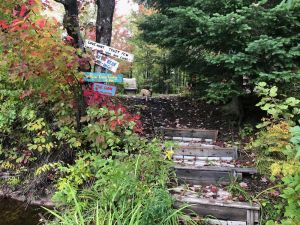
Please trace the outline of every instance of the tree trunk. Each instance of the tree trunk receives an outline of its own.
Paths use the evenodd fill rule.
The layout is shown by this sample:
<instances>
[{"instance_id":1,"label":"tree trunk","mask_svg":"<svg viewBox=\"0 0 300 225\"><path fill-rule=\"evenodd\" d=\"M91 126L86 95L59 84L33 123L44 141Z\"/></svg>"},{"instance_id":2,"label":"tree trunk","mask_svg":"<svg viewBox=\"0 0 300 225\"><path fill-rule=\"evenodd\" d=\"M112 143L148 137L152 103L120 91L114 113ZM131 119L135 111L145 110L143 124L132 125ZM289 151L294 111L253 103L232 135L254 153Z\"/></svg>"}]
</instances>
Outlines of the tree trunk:
<instances>
[{"instance_id":1,"label":"tree trunk","mask_svg":"<svg viewBox=\"0 0 300 225\"><path fill-rule=\"evenodd\" d=\"M96 27L96 42L106 45L110 46L111 42L112 34L112 26L113 18L115 7L115 0L97 0L96 3L98 8L97 12ZM103 72L104 68L102 70L100 66L95 66L95 71L98 72Z\"/></svg>"},{"instance_id":2,"label":"tree trunk","mask_svg":"<svg viewBox=\"0 0 300 225\"><path fill-rule=\"evenodd\" d=\"M96 2L98 7L96 23L96 42L106 45L110 45L111 44L112 30L112 25L114 12L115 6L115 0L97 0Z\"/></svg>"},{"instance_id":3,"label":"tree trunk","mask_svg":"<svg viewBox=\"0 0 300 225\"><path fill-rule=\"evenodd\" d=\"M68 35L72 37L75 45L75 47L82 48L80 49L84 50L84 46L82 38L80 32L79 19L78 15L79 15L77 0L55 0L55 1L63 4L65 10L65 14L63 19L63 23L64 27L67 31Z\"/></svg>"},{"instance_id":4,"label":"tree trunk","mask_svg":"<svg viewBox=\"0 0 300 225\"><path fill-rule=\"evenodd\" d=\"M83 40L80 33L79 17L79 12L78 7L77 0L54 0L64 5L65 13L63 20L63 24L69 36L73 37L73 42L76 48L81 48L84 52L84 45ZM81 127L81 121L80 123L81 118L86 112L86 105L85 103L82 89L81 84L78 83L76 86L74 86L72 90L77 103L76 115L76 119L77 131L80 131ZM90 65L88 65L88 68L79 68L80 71L90 71Z\"/></svg>"}]
</instances>

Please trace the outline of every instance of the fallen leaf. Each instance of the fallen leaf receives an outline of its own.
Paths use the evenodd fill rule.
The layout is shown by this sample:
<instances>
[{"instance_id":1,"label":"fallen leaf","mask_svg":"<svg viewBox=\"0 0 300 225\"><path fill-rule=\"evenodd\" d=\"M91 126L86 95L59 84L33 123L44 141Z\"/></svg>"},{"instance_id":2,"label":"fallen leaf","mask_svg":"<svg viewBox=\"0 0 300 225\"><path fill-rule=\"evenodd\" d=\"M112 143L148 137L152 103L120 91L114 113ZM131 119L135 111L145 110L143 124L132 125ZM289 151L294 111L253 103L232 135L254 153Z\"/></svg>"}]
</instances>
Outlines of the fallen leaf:
<instances>
[{"instance_id":1,"label":"fallen leaf","mask_svg":"<svg viewBox=\"0 0 300 225\"><path fill-rule=\"evenodd\" d=\"M218 188L216 186L212 185L210 188L211 192L216 193L218 192Z\"/></svg>"},{"instance_id":2,"label":"fallen leaf","mask_svg":"<svg viewBox=\"0 0 300 225\"><path fill-rule=\"evenodd\" d=\"M242 183L239 183L240 187L244 188L245 189L249 188L248 187L248 184L244 182L240 182Z\"/></svg>"},{"instance_id":3,"label":"fallen leaf","mask_svg":"<svg viewBox=\"0 0 300 225\"><path fill-rule=\"evenodd\" d=\"M47 21L45 20L47 19L40 19L36 20L36 23L41 29L45 27Z\"/></svg>"},{"instance_id":4,"label":"fallen leaf","mask_svg":"<svg viewBox=\"0 0 300 225\"><path fill-rule=\"evenodd\" d=\"M262 177L261 180L261 181L265 183L268 182L268 181L266 177Z\"/></svg>"}]
</instances>

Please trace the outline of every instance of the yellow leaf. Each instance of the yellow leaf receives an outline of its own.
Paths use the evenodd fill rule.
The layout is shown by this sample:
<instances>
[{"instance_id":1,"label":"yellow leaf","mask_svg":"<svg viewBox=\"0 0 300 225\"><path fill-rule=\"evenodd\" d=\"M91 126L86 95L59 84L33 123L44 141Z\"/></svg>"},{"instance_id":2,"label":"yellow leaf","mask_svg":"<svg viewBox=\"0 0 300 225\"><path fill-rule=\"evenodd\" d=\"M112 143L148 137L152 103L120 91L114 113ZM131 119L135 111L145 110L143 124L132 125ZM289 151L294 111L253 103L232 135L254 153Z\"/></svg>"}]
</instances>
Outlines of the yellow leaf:
<instances>
[{"instance_id":1,"label":"yellow leaf","mask_svg":"<svg viewBox=\"0 0 300 225\"><path fill-rule=\"evenodd\" d=\"M171 160L174 153L174 151L172 150L169 150L165 151L165 158L169 160Z\"/></svg>"},{"instance_id":2,"label":"yellow leaf","mask_svg":"<svg viewBox=\"0 0 300 225\"><path fill-rule=\"evenodd\" d=\"M38 151L40 152L44 151L43 150L42 146L38 146Z\"/></svg>"}]
</instances>

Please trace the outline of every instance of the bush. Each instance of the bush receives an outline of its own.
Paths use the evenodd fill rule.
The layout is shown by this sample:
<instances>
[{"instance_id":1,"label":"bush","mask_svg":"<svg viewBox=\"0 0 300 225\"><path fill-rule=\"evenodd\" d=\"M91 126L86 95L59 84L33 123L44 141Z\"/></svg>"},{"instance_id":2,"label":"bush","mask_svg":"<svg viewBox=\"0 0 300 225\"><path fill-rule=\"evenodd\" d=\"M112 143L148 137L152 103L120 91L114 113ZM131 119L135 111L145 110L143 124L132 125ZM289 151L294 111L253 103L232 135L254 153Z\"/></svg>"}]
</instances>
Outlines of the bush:
<instances>
[{"instance_id":1,"label":"bush","mask_svg":"<svg viewBox=\"0 0 300 225\"><path fill-rule=\"evenodd\" d=\"M257 126L260 130L257 135L257 139L252 142L252 147L258 150L258 158L257 163L262 172L269 174L271 180L278 182L279 184L274 186L280 189L281 199L278 199L277 203L272 210L274 211L278 210L277 214L267 222L268 225L275 224L298 224L300 212L299 202L300 190L300 127L296 124L299 124L299 100L293 97L277 96L277 87L268 88L266 83L261 83L257 86L257 90L263 98L258 105L270 115L270 119L264 119L262 123ZM282 215L279 219L278 215Z\"/></svg>"}]
</instances>

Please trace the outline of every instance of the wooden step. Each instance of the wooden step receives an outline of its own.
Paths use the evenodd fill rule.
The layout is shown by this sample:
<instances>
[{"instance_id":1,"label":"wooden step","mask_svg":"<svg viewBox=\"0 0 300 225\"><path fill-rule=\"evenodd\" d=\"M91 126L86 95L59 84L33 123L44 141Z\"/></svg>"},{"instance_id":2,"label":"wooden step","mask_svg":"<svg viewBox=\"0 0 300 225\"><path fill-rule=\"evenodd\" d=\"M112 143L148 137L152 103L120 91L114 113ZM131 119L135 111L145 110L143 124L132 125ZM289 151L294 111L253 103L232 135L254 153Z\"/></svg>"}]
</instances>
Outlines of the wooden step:
<instances>
[{"instance_id":1,"label":"wooden step","mask_svg":"<svg viewBox=\"0 0 300 225\"><path fill-rule=\"evenodd\" d=\"M244 222L248 225L253 225L259 222L259 216L260 206L256 204L252 204L244 202L239 202L219 200L210 199L194 197L182 196L183 195L173 194L176 201L175 205L180 208L183 204L187 204L190 206L185 210L188 214L192 212L190 210L200 216L204 217L208 216L219 219L229 221Z\"/></svg>"},{"instance_id":2,"label":"wooden step","mask_svg":"<svg viewBox=\"0 0 300 225\"><path fill-rule=\"evenodd\" d=\"M211 147L204 146L206 147L198 146L180 146L180 149L178 149L174 150L174 154L177 155L188 156L207 157L230 157L233 159L237 159L238 157L238 151L237 147L227 148L223 148L211 145L213 146Z\"/></svg>"},{"instance_id":3,"label":"wooden step","mask_svg":"<svg viewBox=\"0 0 300 225\"><path fill-rule=\"evenodd\" d=\"M179 165L175 165L174 167L178 181L181 184L203 185L218 184L228 184L234 179L242 179L243 174L254 174L258 171L254 168L245 168L229 167L209 166L197 167L191 166Z\"/></svg>"},{"instance_id":4,"label":"wooden step","mask_svg":"<svg viewBox=\"0 0 300 225\"><path fill-rule=\"evenodd\" d=\"M247 222L245 221L228 221L216 219L205 219L205 222L210 225L247 225Z\"/></svg>"},{"instance_id":5,"label":"wooden step","mask_svg":"<svg viewBox=\"0 0 300 225\"><path fill-rule=\"evenodd\" d=\"M162 133L163 131L163 136L170 138L174 140L183 141L205 141L205 139L211 140L211 142L215 142L217 140L218 130L213 130L197 129L193 129L173 128L163 128Z\"/></svg>"}]
</instances>

